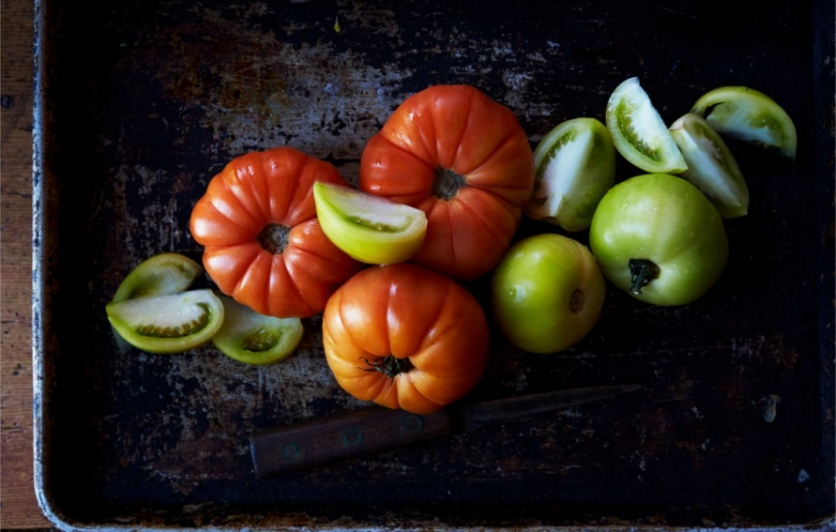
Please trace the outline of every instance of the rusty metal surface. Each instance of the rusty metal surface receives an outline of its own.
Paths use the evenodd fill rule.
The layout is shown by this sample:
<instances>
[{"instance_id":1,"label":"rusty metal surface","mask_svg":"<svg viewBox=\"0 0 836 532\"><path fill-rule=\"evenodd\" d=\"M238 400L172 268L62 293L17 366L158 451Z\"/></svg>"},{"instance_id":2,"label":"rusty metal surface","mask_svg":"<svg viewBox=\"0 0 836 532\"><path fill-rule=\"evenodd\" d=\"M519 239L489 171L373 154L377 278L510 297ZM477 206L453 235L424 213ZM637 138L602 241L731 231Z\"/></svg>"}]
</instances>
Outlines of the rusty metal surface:
<instances>
[{"instance_id":1,"label":"rusty metal surface","mask_svg":"<svg viewBox=\"0 0 836 532\"><path fill-rule=\"evenodd\" d=\"M417 528L450 529L573 527L585 528L832 528L834 507L833 378L833 14L826 2L744 2L729 6L688 2L483 2L464 5L425 1L310 1L231 3L131 0L87 11L50 0L38 0L33 337L35 363L36 469L39 499L49 518L63 529ZM620 80L636 74L669 124L710 88L731 84L763 89L785 107L799 128L799 156L793 164L741 143L730 144L751 188L750 215L726 223L732 249L729 266L714 290L691 306L669 309L646 306L610 289L600 322L585 341L557 356L535 356L514 350L495 333L488 371L467 402L571 387L628 382L645 385L643 394L542 418L266 480L255 480L246 442L253 431L364 407L339 389L324 361L318 316L305 321L306 335L297 354L281 365L257 368L239 364L206 347L177 356L117 352L103 309L123 277L142 259L166 250L199 258L201 249L190 237L187 218L210 178L232 158L250 150L289 145L332 162L354 183L363 146L405 97L434 83L470 83L513 109L533 145L558 122L581 115L602 118L608 96ZM527 221L518 236L552 229ZM484 302L486 278L467 285ZM619 180L638 172L621 162Z\"/></svg>"}]
</instances>

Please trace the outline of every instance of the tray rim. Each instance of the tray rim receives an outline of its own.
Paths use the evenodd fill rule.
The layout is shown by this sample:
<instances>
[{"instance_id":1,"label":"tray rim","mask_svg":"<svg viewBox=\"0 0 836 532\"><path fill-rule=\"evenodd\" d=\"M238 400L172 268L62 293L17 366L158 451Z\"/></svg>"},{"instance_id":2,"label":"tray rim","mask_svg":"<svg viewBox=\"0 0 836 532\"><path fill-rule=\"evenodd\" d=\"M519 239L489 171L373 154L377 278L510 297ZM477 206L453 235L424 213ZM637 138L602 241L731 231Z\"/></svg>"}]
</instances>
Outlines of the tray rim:
<instances>
[{"instance_id":1,"label":"tray rim","mask_svg":"<svg viewBox=\"0 0 836 532\"><path fill-rule=\"evenodd\" d=\"M44 456L49 452L45 443L47 406L50 400L47 391L53 377L47 370L44 356L48 344L46 330L43 319L45 302L49 299L45 276L46 261L53 244L45 230L46 225L44 205L48 202L49 194L45 184L50 180L45 162L47 154L45 125L49 120L48 88L49 82L44 75L47 60L44 43L47 39L47 24L44 18L50 0L34 0L34 48L32 159L32 304L33 417L34 477L36 500L46 518L60 530L121 531L132 530L179 531L183 528L165 526L139 527L133 524L80 522L68 517L53 501L47 486L48 466ZM754 532L782 530L793 531L825 531L836 530L836 514L809 522L777 526L731 527L689 527L619 525L599 526L562 526L551 529L560 530L633 531L640 530L649 532L664 531L741 531ZM435 522L429 522L406 526L350 526L351 530L419 530L429 525L438 530L462 529ZM274 530L278 527L287 530L344 530L345 522L332 527L304 526L274 522L267 526L246 526L251 530ZM196 528L212 531L240 530L241 527L208 525ZM544 525L514 526L514 530L527 531L544 530ZM813 0L814 9L826 3L822 0ZM486 527L478 526L472 529L482 530Z\"/></svg>"}]
</instances>

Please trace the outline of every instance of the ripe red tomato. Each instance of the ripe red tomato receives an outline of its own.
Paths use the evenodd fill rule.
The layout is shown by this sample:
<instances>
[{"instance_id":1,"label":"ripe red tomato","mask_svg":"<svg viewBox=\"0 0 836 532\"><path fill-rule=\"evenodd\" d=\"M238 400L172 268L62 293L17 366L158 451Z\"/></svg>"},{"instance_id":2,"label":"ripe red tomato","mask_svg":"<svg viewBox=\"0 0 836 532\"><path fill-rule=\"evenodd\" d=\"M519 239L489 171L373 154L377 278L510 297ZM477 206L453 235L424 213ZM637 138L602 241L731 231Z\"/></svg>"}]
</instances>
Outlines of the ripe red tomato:
<instances>
[{"instance_id":1,"label":"ripe red tomato","mask_svg":"<svg viewBox=\"0 0 836 532\"><path fill-rule=\"evenodd\" d=\"M511 110L496 102L471 85L432 86L408 98L393 113L379 133L370 139L361 157L359 184L361 189L422 209L428 217L428 229L423 245L412 260L458 279L471 280L490 271L504 255L517 228L523 207L531 196L534 180L533 154L527 137Z\"/></svg>"},{"instance_id":2,"label":"ripe red tomato","mask_svg":"<svg viewBox=\"0 0 836 532\"><path fill-rule=\"evenodd\" d=\"M390 408L399 408L417 414L431 413L465 395L479 381L488 360L489 334L485 313L473 296L456 282L442 275L414 264L399 263L391 265L369 268L357 274L336 291L326 306L323 317L323 344L328 364L342 388L358 399L369 400Z\"/></svg>"},{"instance_id":3,"label":"ripe red tomato","mask_svg":"<svg viewBox=\"0 0 836 532\"><path fill-rule=\"evenodd\" d=\"M260 152L252 152L236 158L211 180L204 195L194 207L190 222L191 233L197 242L205 246L203 261L206 271L224 293L261 314L279 317L307 317L323 310L328 299L335 289L360 269L362 265L337 248L323 233L317 220L312 188L315 181L347 185L334 166L286 146Z\"/></svg>"}]
</instances>

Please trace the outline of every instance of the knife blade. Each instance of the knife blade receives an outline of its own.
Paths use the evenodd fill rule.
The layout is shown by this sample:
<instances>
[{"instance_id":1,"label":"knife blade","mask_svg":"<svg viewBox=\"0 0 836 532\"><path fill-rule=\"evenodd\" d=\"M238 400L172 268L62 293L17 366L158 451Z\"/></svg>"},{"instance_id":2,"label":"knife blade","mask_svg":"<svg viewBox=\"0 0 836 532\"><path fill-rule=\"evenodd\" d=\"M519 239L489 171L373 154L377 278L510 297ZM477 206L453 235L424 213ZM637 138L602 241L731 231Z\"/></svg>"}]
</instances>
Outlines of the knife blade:
<instances>
[{"instance_id":1,"label":"knife blade","mask_svg":"<svg viewBox=\"0 0 836 532\"><path fill-rule=\"evenodd\" d=\"M377 406L324 419L318 419L303 423L273 428L253 434L250 438L250 449L256 477L262 478L324 464L339 459L345 459L375 452L382 452L393 448L524 419L528 417L614 397L642 389L640 385L613 385L570 389L468 404L454 405L428 415L421 415Z\"/></svg>"}]
</instances>

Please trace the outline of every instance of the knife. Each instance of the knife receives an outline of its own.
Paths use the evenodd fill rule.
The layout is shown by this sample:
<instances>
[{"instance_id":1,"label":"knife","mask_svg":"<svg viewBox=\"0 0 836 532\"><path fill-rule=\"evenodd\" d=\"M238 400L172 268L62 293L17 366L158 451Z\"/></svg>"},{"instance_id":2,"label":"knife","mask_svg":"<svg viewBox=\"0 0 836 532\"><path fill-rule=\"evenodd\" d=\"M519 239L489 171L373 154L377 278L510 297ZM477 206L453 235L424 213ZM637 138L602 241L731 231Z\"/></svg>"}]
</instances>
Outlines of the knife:
<instances>
[{"instance_id":1,"label":"knife","mask_svg":"<svg viewBox=\"0 0 836 532\"><path fill-rule=\"evenodd\" d=\"M419 415L402 410L374 407L323 419L265 430L250 436L250 447L256 477L261 478L320 465L334 460L354 457L373 452L380 452L397 447L523 419L529 416L563 409L573 406L606 399L641 389L640 385L614 385L570 389L462 405L455 405L428 415Z\"/></svg>"}]
</instances>

